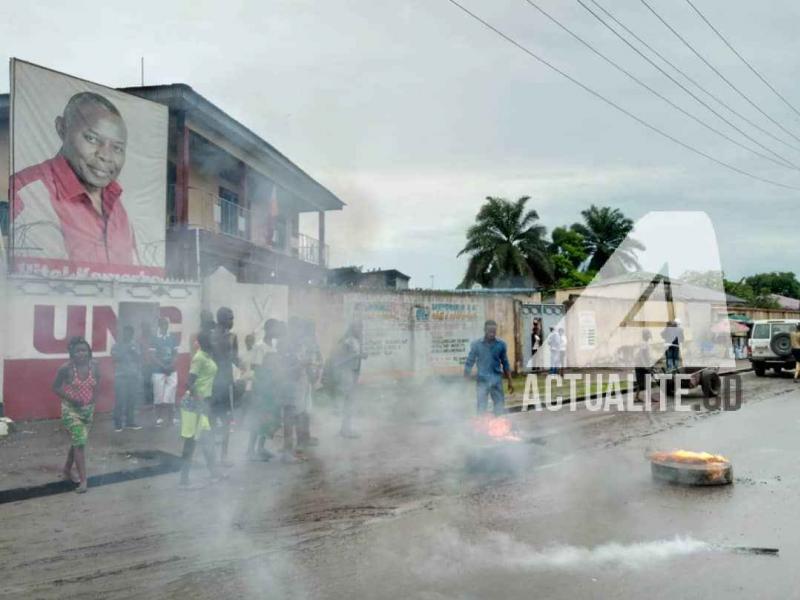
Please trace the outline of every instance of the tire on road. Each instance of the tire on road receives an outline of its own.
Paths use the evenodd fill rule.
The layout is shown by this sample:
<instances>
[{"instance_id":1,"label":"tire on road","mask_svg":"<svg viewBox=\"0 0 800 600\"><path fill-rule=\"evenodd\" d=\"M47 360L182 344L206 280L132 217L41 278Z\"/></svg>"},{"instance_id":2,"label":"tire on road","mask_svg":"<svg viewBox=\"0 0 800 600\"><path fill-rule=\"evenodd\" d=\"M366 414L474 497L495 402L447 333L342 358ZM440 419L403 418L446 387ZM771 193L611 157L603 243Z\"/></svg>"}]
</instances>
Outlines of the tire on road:
<instances>
[{"instance_id":1,"label":"tire on road","mask_svg":"<svg viewBox=\"0 0 800 600\"><path fill-rule=\"evenodd\" d=\"M706 398L715 397L719 395L721 387L721 380L719 374L715 371L705 371L701 376L701 386L703 393Z\"/></svg>"},{"instance_id":2,"label":"tire on road","mask_svg":"<svg viewBox=\"0 0 800 600\"><path fill-rule=\"evenodd\" d=\"M765 369L766 371L765 364L762 362L753 362L752 364L755 375L759 377L763 377L765 374Z\"/></svg>"}]
</instances>

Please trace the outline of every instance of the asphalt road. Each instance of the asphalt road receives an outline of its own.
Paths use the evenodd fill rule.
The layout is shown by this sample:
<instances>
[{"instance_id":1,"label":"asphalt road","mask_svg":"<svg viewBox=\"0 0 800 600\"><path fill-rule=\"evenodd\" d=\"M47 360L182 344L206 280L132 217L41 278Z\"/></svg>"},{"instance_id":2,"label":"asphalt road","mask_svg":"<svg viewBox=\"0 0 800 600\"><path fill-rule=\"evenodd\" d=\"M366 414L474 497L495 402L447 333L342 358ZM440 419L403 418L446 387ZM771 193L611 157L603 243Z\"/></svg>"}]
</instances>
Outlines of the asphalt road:
<instances>
[{"instance_id":1,"label":"asphalt road","mask_svg":"<svg viewBox=\"0 0 800 600\"><path fill-rule=\"evenodd\" d=\"M800 539L797 514L800 387L789 380L743 375L744 405L740 411L638 414L575 412L528 412L511 416L523 439L499 451L473 435L463 407L471 405L470 390L440 387L386 406L375 400L360 421L363 437L352 441L335 438L335 419L322 411L317 419L321 445L312 461L299 465L240 463L231 468L229 481L190 492L178 491L174 474L100 487L83 496L69 493L0 506L0 597L205 598L511 598L800 598ZM654 483L645 456L651 450L682 448L725 454L734 463L734 485L717 488L683 488ZM779 557L731 554L710 544L780 547ZM203 465L197 463L195 478L203 479Z\"/></svg>"}]
</instances>

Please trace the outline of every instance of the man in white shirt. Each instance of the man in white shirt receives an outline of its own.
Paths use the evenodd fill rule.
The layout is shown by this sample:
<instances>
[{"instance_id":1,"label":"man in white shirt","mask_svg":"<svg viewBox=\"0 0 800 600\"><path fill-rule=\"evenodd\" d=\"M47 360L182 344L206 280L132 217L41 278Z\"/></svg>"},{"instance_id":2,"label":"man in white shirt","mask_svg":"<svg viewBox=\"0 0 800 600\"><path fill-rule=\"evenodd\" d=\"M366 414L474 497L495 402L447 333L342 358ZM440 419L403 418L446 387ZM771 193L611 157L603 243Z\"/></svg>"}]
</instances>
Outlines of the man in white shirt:
<instances>
[{"instance_id":1,"label":"man in white shirt","mask_svg":"<svg viewBox=\"0 0 800 600\"><path fill-rule=\"evenodd\" d=\"M561 358L560 350L561 346L561 337L554 327L550 327L549 333L546 341L550 354L550 367L549 374L553 375L557 374L560 366L559 362Z\"/></svg>"},{"instance_id":2,"label":"man in white shirt","mask_svg":"<svg viewBox=\"0 0 800 600\"><path fill-rule=\"evenodd\" d=\"M559 361L560 371L562 375L566 364L566 359L568 344L568 340L564 328L559 328L558 332L560 341L559 350Z\"/></svg>"}]
</instances>

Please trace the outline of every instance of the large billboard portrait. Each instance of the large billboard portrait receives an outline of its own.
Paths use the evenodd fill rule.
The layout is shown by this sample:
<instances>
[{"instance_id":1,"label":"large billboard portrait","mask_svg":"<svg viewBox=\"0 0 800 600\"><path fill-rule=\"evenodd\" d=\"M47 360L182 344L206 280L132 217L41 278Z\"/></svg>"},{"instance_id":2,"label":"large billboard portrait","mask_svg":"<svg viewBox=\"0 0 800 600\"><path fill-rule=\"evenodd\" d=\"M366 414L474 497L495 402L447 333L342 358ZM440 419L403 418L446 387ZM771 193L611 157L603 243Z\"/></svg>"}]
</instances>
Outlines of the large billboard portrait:
<instances>
[{"instance_id":1,"label":"large billboard portrait","mask_svg":"<svg viewBox=\"0 0 800 600\"><path fill-rule=\"evenodd\" d=\"M14 59L11 66L11 177L10 187L13 267L16 271L55 275L71 274L80 276L131 275L164 276L168 109L163 105Z\"/></svg>"}]
</instances>

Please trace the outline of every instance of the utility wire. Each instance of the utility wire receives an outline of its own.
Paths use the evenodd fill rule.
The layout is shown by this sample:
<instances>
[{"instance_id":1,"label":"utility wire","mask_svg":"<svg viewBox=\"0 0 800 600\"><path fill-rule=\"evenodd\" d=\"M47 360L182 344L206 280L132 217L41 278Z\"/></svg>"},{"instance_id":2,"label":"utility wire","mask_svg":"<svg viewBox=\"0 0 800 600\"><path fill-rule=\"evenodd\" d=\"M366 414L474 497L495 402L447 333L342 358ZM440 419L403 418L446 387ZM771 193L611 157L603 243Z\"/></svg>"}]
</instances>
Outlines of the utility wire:
<instances>
[{"instance_id":1,"label":"utility wire","mask_svg":"<svg viewBox=\"0 0 800 600\"><path fill-rule=\"evenodd\" d=\"M800 187L786 184L751 173L721 160L677 138L644 120L620 105L580 81L533 52L465 7L456 0L446 0L466 14L503 39L535 60L563 77L598 99L602 101L645 127L682 147L719 165L749 178L790 190L800 191Z\"/></svg>"},{"instance_id":2,"label":"utility wire","mask_svg":"<svg viewBox=\"0 0 800 600\"><path fill-rule=\"evenodd\" d=\"M613 67L627 76L683 114L687 116L705 128L744 149L760 157L779 165L800 171L799 166L760 143L716 111L670 75L609 26L581 0L577 0L582 6L630 47L642 57L714 114L745 137L766 151L776 156L779 161L750 147L729 136L725 133L717 129L683 108L644 82L598 50L543 9L532 0L525 0L528 4Z\"/></svg>"},{"instance_id":3,"label":"utility wire","mask_svg":"<svg viewBox=\"0 0 800 600\"><path fill-rule=\"evenodd\" d=\"M697 81L667 58L623 23L596 0L589 0L610 19L656 56L700 90L719 104L754 128L778 142L796 151L800 151L800 146L794 145L775 135L770 131L762 127L758 124L739 112L713 93L704 87Z\"/></svg>"},{"instance_id":4,"label":"utility wire","mask_svg":"<svg viewBox=\"0 0 800 600\"><path fill-rule=\"evenodd\" d=\"M721 33L704 15L695 5L691 0L686 0L689 5L698 15L725 44L767 87L777 96L796 114L800 117L800 112L776 89L766 79L766 78L749 63L731 44Z\"/></svg>"},{"instance_id":5,"label":"utility wire","mask_svg":"<svg viewBox=\"0 0 800 600\"><path fill-rule=\"evenodd\" d=\"M652 7L646 0L640 0L656 18L660 21L707 66L715 73L730 87L735 91L752 106L765 117L782 130L796 140L800 142L800 137L794 134L765 112L753 101L705 58L658 13Z\"/></svg>"}]
</instances>

